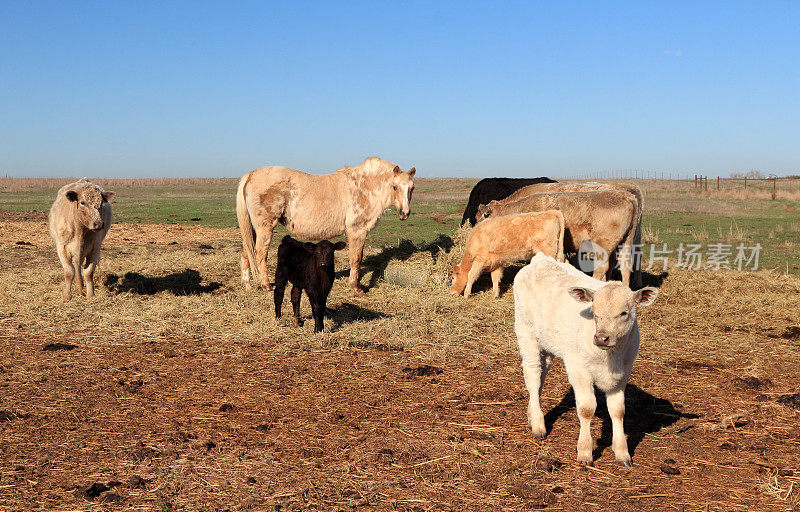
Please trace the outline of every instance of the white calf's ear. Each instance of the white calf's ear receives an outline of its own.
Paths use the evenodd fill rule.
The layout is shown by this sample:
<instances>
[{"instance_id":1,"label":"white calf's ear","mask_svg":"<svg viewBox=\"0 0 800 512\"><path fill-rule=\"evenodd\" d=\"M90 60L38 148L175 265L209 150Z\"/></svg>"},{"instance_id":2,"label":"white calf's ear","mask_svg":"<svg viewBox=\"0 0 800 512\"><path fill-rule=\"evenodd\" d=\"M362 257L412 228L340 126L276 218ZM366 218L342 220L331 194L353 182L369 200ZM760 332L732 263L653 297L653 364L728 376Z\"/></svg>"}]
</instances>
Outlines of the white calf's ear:
<instances>
[{"instance_id":1,"label":"white calf's ear","mask_svg":"<svg viewBox=\"0 0 800 512\"><path fill-rule=\"evenodd\" d=\"M590 290L585 288L579 287L571 287L568 291L571 296L580 302L592 302L594 293Z\"/></svg>"},{"instance_id":2,"label":"white calf's ear","mask_svg":"<svg viewBox=\"0 0 800 512\"><path fill-rule=\"evenodd\" d=\"M75 202L79 199L78 198L77 192L76 192L72 190L66 192L66 196L69 201Z\"/></svg>"},{"instance_id":3,"label":"white calf's ear","mask_svg":"<svg viewBox=\"0 0 800 512\"><path fill-rule=\"evenodd\" d=\"M636 292L634 298L637 303L642 306L648 306L652 304L658 296L659 290L655 288L651 287L646 287L641 289Z\"/></svg>"},{"instance_id":4,"label":"white calf's ear","mask_svg":"<svg viewBox=\"0 0 800 512\"><path fill-rule=\"evenodd\" d=\"M112 191L104 191L102 195L105 200L110 203L111 202L115 199L116 195L116 193Z\"/></svg>"}]
</instances>

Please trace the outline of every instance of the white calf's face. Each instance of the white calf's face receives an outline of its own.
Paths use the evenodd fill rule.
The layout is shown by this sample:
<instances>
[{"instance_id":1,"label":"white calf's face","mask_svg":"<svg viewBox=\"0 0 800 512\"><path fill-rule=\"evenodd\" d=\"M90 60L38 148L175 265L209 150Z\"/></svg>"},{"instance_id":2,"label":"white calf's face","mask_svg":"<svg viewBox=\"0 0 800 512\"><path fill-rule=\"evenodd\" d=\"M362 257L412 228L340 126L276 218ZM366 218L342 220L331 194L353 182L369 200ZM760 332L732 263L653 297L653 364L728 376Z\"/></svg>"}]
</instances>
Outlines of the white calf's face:
<instances>
[{"instance_id":1,"label":"white calf's face","mask_svg":"<svg viewBox=\"0 0 800 512\"><path fill-rule=\"evenodd\" d=\"M101 212L103 206L114 199L116 194L111 191L104 191L90 182L74 189L66 192L66 197L75 206L77 213L77 219L88 229L96 231L102 229L105 225Z\"/></svg>"},{"instance_id":2,"label":"white calf's face","mask_svg":"<svg viewBox=\"0 0 800 512\"><path fill-rule=\"evenodd\" d=\"M620 283L612 282L600 288L595 292L581 287L570 288L570 294L580 302L592 303L592 312L596 327L593 343L599 348L605 350L613 349L625 341L636 321L637 306L647 306L653 303L658 294L658 290L649 286L635 292Z\"/></svg>"}]
</instances>

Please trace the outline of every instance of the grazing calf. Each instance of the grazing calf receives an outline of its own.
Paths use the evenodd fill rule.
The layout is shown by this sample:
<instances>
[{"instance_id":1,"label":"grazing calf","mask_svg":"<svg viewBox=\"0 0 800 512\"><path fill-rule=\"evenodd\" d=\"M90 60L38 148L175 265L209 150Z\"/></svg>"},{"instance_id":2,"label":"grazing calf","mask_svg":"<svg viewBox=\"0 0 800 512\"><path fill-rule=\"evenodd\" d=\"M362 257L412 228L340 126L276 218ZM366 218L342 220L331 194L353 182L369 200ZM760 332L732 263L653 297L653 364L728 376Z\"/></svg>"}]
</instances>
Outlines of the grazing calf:
<instances>
[{"instance_id":1,"label":"grazing calf","mask_svg":"<svg viewBox=\"0 0 800 512\"><path fill-rule=\"evenodd\" d=\"M513 215L490 219L477 225L472 231L467 239L465 253L460 265L453 265L453 280L450 292L457 295L463 292L466 299L470 296L472 285L485 268L491 272L494 299L499 296L499 283L501 279L504 265L521 260L529 260L537 251L563 261L564 215L556 209L547 211Z\"/></svg>"},{"instance_id":2,"label":"grazing calf","mask_svg":"<svg viewBox=\"0 0 800 512\"><path fill-rule=\"evenodd\" d=\"M616 459L625 466L631 465L623 424L625 405L625 388L638 352L640 338L637 320L637 306L648 306L657 298L658 290L647 286L635 292L618 282L605 283L587 276L571 266L539 254L517 274L514 281L515 325L525 381L529 394L528 417L534 436L545 437L546 429L540 402L541 388L554 357L561 357L574 392L580 427L577 449L579 462L593 464L590 425L596 406L594 385L605 393L612 424L612 446Z\"/></svg>"},{"instance_id":3,"label":"grazing calf","mask_svg":"<svg viewBox=\"0 0 800 512\"><path fill-rule=\"evenodd\" d=\"M342 241L333 244L326 240L316 243L298 241L286 234L278 248L278 252L274 294L275 314L278 319L281 315L281 307L287 282L292 282L291 299L295 320L300 325L300 305L301 293L305 289L312 307L312 315L315 322L314 332L321 332L324 325L323 321L324 317L326 301L334 280L334 250L341 250L347 245Z\"/></svg>"},{"instance_id":4,"label":"grazing calf","mask_svg":"<svg viewBox=\"0 0 800 512\"><path fill-rule=\"evenodd\" d=\"M58 256L64 271L65 285L62 296L65 302L70 300L73 280L76 275L82 281L87 297L94 297L93 275L99 261L101 245L112 222L112 210L110 202L116 197L115 192L105 190L83 178L77 182L66 185L59 190L48 216L49 232L55 244Z\"/></svg>"},{"instance_id":5,"label":"grazing calf","mask_svg":"<svg viewBox=\"0 0 800 512\"><path fill-rule=\"evenodd\" d=\"M482 204L486 204L493 200L500 200L505 198L516 191L522 188L541 183L555 183L555 181L546 177L530 178L512 178L496 177L481 179L472 189L462 218L461 225L464 225L468 220L471 226L476 225L476 215L478 207Z\"/></svg>"},{"instance_id":6,"label":"grazing calf","mask_svg":"<svg viewBox=\"0 0 800 512\"><path fill-rule=\"evenodd\" d=\"M634 241L637 204L636 197L627 192L614 190L548 193L532 194L516 201L494 201L479 207L477 219L480 224L485 219L519 213L557 209L563 212L565 222L564 249L566 253L577 253L583 242L590 241L600 247L610 256L620 247L630 249ZM619 258L623 284L629 286L632 264L631 258ZM602 261L595 261L594 278L605 280L609 269L609 258Z\"/></svg>"}]
</instances>

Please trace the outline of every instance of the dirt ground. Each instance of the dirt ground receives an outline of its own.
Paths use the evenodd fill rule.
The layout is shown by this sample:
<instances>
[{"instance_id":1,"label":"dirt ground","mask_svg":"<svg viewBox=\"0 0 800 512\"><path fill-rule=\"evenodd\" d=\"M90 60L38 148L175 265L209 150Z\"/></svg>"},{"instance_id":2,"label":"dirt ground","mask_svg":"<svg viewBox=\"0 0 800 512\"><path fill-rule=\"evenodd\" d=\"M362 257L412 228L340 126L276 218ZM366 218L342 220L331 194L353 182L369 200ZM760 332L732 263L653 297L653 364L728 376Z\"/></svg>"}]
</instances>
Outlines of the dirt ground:
<instances>
[{"instance_id":1,"label":"dirt ground","mask_svg":"<svg viewBox=\"0 0 800 512\"><path fill-rule=\"evenodd\" d=\"M100 296L89 302L78 293L68 305L59 304L61 273L41 219L13 219L0 222L0 405L0 510L446 510L787 511L800 509L800 396L800 312L796 306L800 279L773 273L691 272L676 270L646 278L662 289L658 302L640 313L644 344L627 391L625 427L635 467L618 467L610 448L610 421L601 403L592 430L597 443L595 467L576 465L577 416L562 365L555 365L542 394L550 434L543 441L532 437L525 415L527 398L513 335L513 306L507 273L502 299L492 301L485 277L470 301L450 296L444 288L405 289L369 276L369 270L384 261L374 249L362 282L373 285L365 298L350 297L340 272L330 299L325 334L313 335L310 320L300 327L272 317L272 298L263 291L247 294L239 287L236 231L186 226L112 226L96 280ZM337 268L346 270L346 255L338 254Z\"/></svg>"}]
</instances>

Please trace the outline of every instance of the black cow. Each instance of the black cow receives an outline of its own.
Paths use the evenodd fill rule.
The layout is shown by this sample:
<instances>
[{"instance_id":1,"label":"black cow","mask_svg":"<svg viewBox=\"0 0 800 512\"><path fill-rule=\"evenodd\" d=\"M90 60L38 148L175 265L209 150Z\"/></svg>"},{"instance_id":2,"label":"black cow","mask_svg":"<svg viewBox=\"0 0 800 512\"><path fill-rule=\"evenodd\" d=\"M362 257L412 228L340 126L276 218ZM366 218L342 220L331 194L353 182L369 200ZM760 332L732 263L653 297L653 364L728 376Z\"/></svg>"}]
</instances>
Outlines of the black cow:
<instances>
[{"instance_id":1,"label":"black cow","mask_svg":"<svg viewBox=\"0 0 800 512\"><path fill-rule=\"evenodd\" d=\"M487 204L491 201L504 199L523 187L539 183L553 183L557 182L546 177L540 177L538 178L485 178L479 181L473 188L470 194L469 199L464 212L461 224L462 226L468 220L473 227L476 223L476 217L478 206L482 204Z\"/></svg>"},{"instance_id":2,"label":"black cow","mask_svg":"<svg viewBox=\"0 0 800 512\"><path fill-rule=\"evenodd\" d=\"M276 318L281 317L281 307L287 282L292 282L291 299L294 316L298 324L301 324L299 308L302 290L306 291L312 307L312 315L315 322L314 332L322 332L326 301L334 280L334 251L342 249L347 245L342 241L333 244L326 239L318 243L300 242L287 235L282 240L277 252L277 265L275 277L274 300Z\"/></svg>"}]
</instances>

